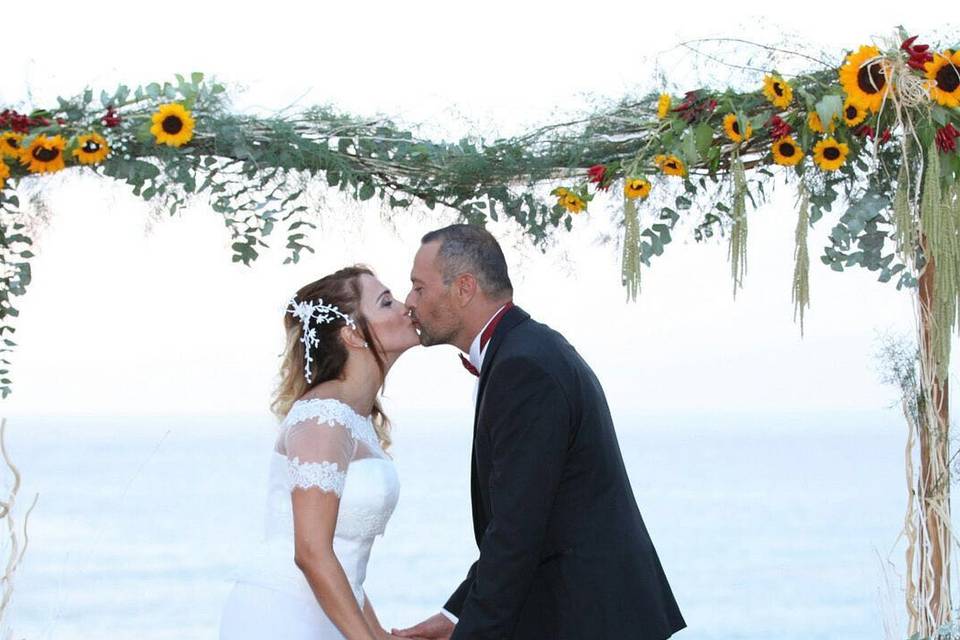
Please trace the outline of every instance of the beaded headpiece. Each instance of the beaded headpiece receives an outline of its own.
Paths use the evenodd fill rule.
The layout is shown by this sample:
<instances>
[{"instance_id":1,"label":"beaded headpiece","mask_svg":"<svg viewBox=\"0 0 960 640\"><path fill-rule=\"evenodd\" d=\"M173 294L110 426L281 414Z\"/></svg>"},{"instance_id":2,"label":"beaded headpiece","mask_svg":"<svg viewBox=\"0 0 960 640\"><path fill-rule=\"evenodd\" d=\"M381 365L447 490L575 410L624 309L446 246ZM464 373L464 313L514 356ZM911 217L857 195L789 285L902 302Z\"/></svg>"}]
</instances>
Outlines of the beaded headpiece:
<instances>
[{"instance_id":1,"label":"beaded headpiece","mask_svg":"<svg viewBox=\"0 0 960 640\"><path fill-rule=\"evenodd\" d=\"M321 298L314 301L307 301L297 302L295 297L290 300L288 307L288 312L298 318L302 326L302 335L300 339L305 348L305 376L308 383L312 381L310 366L312 362L311 350L319 345L320 341L315 328L310 326L311 320L317 325L321 325L341 319L350 327L355 329L356 325L353 319L348 315L342 313L336 305L326 305Z\"/></svg>"}]
</instances>

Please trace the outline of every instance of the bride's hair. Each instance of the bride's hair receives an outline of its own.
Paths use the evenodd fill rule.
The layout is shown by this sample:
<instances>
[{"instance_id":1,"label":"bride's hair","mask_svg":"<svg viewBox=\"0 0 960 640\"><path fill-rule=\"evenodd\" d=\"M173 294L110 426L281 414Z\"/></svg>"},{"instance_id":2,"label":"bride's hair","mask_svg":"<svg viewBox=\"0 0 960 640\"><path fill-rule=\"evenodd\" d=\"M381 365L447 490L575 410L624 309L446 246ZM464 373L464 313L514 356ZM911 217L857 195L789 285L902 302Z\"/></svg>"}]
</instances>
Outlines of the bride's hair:
<instances>
[{"instance_id":1,"label":"bride's hair","mask_svg":"<svg viewBox=\"0 0 960 640\"><path fill-rule=\"evenodd\" d=\"M344 325L343 321L321 323L311 322L320 344L312 348L310 368L312 382L307 381L305 375L305 345L301 340L303 328L299 319L289 312L285 312L286 347L282 356L279 379L270 408L281 420L286 416L294 402L316 385L342 376L348 355L347 349L339 337L340 330ZM299 289L295 297L296 302L323 300L324 304L337 306L342 313L352 317L367 343L379 345L360 309L361 288L360 279L362 275L374 275L370 269L360 264L339 270ZM390 423L377 398L374 403L372 418L377 435L384 452L391 445ZM381 383L385 375L385 364L378 348L371 348L381 373Z\"/></svg>"}]
</instances>

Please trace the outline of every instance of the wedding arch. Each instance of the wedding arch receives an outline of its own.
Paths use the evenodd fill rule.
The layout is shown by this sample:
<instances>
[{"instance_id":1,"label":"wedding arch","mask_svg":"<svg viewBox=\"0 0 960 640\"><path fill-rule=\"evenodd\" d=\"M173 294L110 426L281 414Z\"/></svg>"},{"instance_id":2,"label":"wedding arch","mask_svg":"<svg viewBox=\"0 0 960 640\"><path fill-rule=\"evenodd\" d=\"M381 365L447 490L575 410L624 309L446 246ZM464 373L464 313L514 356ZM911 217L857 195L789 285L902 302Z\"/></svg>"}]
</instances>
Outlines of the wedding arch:
<instances>
[{"instance_id":1,"label":"wedding arch","mask_svg":"<svg viewBox=\"0 0 960 640\"><path fill-rule=\"evenodd\" d=\"M949 620L951 555L948 385L947 374L960 297L960 55L956 47L925 45L902 31L888 41L860 46L831 62L797 52L814 70L793 75L756 67L754 88L702 88L679 95L655 93L622 102L578 120L546 125L523 135L489 142L467 138L455 143L425 140L385 119L365 119L321 107L261 117L231 112L227 88L196 73L167 82L58 99L58 104L24 113L8 109L0 113L0 394L11 393L10 360L16 300L30 285L31 238L20 205L21 190L43 188L46 175L72 169L125 181L136 195L172 212L203 193L229 230L234 261L249 265L275 236L286 245L286 262L296 262L309 247L314 214L305 203L305 189L317 179L359 200L380 199L393 208L446 206L456 219L476 224L508 217L538 246L563 229L573 231L598 191L622 192L622 279L629 299L639 295L642 271L666 250L681 219L697 241L720 235L727 237L734 296L747 269L748 203L755 209L772 182L783 179L796 188L798 199L792 289L800 333L810 304L808 230L829 214L834 221L821 261L837 272L857 266L876 272L879 280L912 292L916 305L919 358L903 375L904 411L920 464L916 472L908 455L907 596L910 634L932 635Z\"/></svg>"}]
</instances>

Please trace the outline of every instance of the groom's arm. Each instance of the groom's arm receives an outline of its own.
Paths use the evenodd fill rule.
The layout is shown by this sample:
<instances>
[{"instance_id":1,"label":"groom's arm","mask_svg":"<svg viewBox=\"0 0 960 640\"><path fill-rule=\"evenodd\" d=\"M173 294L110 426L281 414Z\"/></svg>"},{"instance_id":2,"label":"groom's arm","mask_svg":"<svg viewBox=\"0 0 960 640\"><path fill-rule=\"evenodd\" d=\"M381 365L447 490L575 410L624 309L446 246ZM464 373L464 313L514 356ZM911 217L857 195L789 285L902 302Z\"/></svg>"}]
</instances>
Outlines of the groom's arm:
<instances>
[{"instance_id":1,"label":"groom's arm","mask_svg":"<svg viewBox=\"0 0 960 640\"><path fill-rule=\"evenodd\" d=\"M491 375L485 393L484 412L492 447L492 467L489 489L492 517L481 541L481 555L465 585L467 591L452 640L510 637L515 626L520 610L526 599L541 556L547 525L566 459L572 425L570 405L560 385L541 363L529 358L515 358L498 363L497 375Z\"/></svg>"},{"instance_id":2,"label":"groom's arm","mask_svg":"<svg viewBox=\"0 0 960 640\"><path fill-rule=\"evenodd\" d=\"M443 609L454 616L459 617L462 611L464 602L475 579L478 562L475 562L470 568L466 578L448 600Z\"/></svg>"}]
</instances>

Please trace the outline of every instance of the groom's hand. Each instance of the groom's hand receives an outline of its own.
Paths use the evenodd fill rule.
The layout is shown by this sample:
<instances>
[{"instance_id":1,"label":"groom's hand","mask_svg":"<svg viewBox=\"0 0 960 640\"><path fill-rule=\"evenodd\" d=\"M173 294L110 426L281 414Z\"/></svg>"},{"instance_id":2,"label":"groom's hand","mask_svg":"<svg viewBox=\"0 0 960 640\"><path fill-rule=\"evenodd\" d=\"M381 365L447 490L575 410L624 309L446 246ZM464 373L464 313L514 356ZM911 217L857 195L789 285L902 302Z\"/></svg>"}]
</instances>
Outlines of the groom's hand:
<instances>
[{"instance_id":1,"label":"groom's hand","mask_svg":"<svg viewBox=\"0 0 960 640\"><path fill-rule=\"evenodd\" d=\"M448 640L453 632L455 627L454 623L442 614L438 613L417 625L409 628L400 630L394 628L391 632L395 635L404 638L422 638L426 640Z\"/></svg>"}]
</instances>

